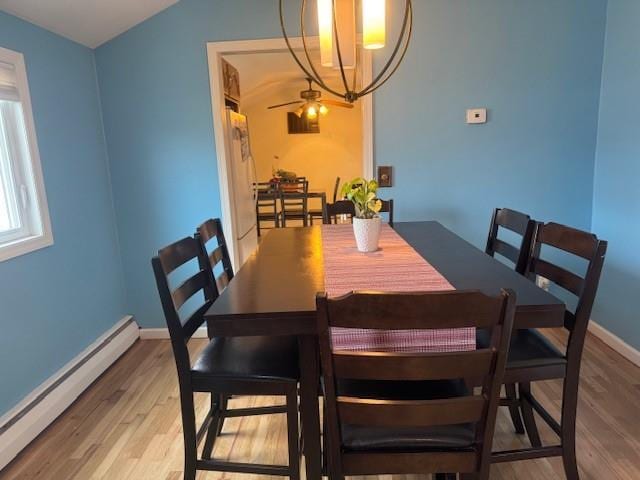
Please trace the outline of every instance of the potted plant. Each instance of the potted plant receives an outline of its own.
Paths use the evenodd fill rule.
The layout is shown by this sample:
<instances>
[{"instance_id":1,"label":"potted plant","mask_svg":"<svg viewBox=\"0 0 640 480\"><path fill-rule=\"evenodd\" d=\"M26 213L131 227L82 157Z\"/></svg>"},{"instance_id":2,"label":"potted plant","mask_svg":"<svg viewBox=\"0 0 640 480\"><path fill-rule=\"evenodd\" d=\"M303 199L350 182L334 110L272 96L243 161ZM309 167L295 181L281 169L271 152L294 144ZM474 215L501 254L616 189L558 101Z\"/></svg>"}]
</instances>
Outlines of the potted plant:
<instances>
[{"instance_id":1,"label":"potted plant","mask_svg":"<svg viewBox=\"0 0 640 480\"><path fill-rule=\"evenodd\" d=\"M285 191L290 190L296 190L296 185L291 185L296 182L297 176L296 172L287 171L283 169L273 170L273 176L272 183L280 184L280 188Z\"/></svg>"},{"instance_id":2,"label":"potted plant","mask_svg":"<svg viewBox=\"0 0 640 480\"><path fill-rule=\"evenodd\" d=\"M342 189L342 195L354 203L355 211L355 216L353 220L353 226L357 247L360 252L372 252L378 250L381 220L378 214L381 208L382 204L376 195L378 184L375 180L367 180L363 178L356 178L345 184Z\"/></svg>"}]
</instances>

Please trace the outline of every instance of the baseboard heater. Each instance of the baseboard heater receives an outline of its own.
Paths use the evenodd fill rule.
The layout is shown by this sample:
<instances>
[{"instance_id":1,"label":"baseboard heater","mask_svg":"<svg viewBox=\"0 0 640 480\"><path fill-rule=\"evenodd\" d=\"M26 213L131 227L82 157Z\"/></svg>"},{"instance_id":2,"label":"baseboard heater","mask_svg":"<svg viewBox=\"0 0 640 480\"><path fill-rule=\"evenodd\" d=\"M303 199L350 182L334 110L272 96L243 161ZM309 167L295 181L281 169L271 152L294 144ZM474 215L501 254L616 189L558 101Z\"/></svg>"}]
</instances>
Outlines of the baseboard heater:
<instances>
[{"instance_id":1,"label":"baseboard heater","mask_svg":"<svg viewBox=\"0 0 640 480\"><path fill-rule=\"evenodd\" d=\"M0 471L9 463L50 424L61 414L105 371L139 338L139 327L132 316L126 316L118 322L82 352L46 381L0 419Z\"/></svg>"}]
</instances>

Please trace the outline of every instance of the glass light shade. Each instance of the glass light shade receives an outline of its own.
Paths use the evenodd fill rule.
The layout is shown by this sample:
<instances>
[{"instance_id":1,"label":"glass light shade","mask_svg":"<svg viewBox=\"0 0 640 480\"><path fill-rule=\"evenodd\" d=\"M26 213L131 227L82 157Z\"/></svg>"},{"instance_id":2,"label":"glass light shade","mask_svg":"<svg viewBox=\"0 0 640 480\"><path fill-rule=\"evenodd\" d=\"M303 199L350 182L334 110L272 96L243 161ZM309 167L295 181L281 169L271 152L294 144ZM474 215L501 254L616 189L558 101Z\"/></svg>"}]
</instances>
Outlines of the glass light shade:
<instances>
[{"instance_id":1,"label":"glass light shade","mask_svg":"<svg viewBox=\"0 0 640 480\"><path fill-rule=\"evenodd\" d=\"M320 62L323 67L332 67L339 70L340 62L338 57L337 44L334 37L334 16L338 35L338 39L343 67L347 69L355 69L356 59L356 31L355 0L335 0L335 12L334 8L334 0L317 0L317 7L318 27L320 46Z\"/></svg>"},{"instance_id":2,"label":"glass light shade","mask_svg":"<svg viewBox=\"0 0 640 480\"><path fill-rule=\"evenodd\" d=\"M333 0L317 0L317 6L318 26L320 46L321 65L324 67L333 67Z\"/></svg>"},{"instance_id":3,"label":"glass light shade","mask_svg":"<svg viewBox=\"0 0 640 480\"><path fill-rule=\"evenodd\" d=\"M325 115L329 112L329 110L325 105L321 105L319 109L319 113L324 116Z\"/></svg>"},{"instance_id":4,"label":"glass light shade","mask_svg":"<svg viewBox=\"0 0 640 480\"><path fill-rule=\"evenodd\" d=\"M354 69L356 65L356 23L355 0L335 0L335 18L338 36L338 42L332 41L333 58L332 63L334 69L340 69L340 64L337 49L337 43L339 43L341 59L344 69Z\"/></svg>"},{"instance_id":5,"label":"glass light shade","mask_svg":"<svg viewBox=\"0 0 640 480\"><path fill-rule=\"evenodd\" d=\"M363 41L363 47L366 49L379 49L385 47L386 35L386 21L385 6L386 0L362 0Z\"/></svg>"}]
</instances>

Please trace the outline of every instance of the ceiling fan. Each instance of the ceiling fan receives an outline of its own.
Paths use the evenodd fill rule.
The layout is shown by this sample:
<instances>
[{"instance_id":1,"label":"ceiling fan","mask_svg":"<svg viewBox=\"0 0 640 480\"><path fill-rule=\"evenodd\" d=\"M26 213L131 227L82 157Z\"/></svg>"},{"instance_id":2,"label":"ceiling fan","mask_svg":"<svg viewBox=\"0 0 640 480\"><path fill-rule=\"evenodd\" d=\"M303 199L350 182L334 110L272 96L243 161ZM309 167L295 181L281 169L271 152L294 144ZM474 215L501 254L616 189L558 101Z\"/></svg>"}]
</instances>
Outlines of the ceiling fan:
<instances>
[{"instance_id":1,"label":"ceiling fan","mask_svg":"<svg viewBox=\"0 0 640 480\"><path fill-rule=\"evenodd\" d=\"M303 99L280 104L269 106L268 109L273 109L298 104L302 104L294 113L299 117L306 113L307 118L312 119L317 118L318 114L325 115L328 113L329 109L327 105L335 106L345 108L354 108L353 104L330 99L321 99L322 93L318 90L314 90L312 87L312 79L306 78L308 84L308 89L301 91L299 96Z\"/></svg>"}]
</instances>

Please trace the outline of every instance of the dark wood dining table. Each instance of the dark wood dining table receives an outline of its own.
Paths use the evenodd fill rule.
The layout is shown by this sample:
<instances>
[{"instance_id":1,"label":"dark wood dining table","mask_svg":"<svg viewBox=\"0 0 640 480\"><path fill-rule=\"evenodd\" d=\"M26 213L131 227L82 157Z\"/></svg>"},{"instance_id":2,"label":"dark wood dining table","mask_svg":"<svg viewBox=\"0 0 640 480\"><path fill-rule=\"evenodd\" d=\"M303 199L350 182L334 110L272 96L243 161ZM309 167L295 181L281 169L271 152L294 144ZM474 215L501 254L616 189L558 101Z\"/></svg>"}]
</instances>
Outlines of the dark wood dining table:
<instances>
[{"instance_id":1,"label":"dark wood dining table","mask_svg":"<svg viewBox=\"0 0 640 480\"><path fill-rule=\"evenodd\" d=\"M319 365L316 331L316 292L324 292L324 271L321 226L271 230L261 241L256 251L235 275L234 279L205 315L212 334L220 336L295 335L299 338L301 380L300 385L301 419L303 425L307 480L321 479L321 457L319 407L318 403ZM517 293L516 328L550 328L563 326L565 306L563 302L505 265L481 251L436 221L395 223L394 230L446 278L458 290L480 290L488 294L498 294L502 288L510 288Z\"/></svg>"}]
</instances>

